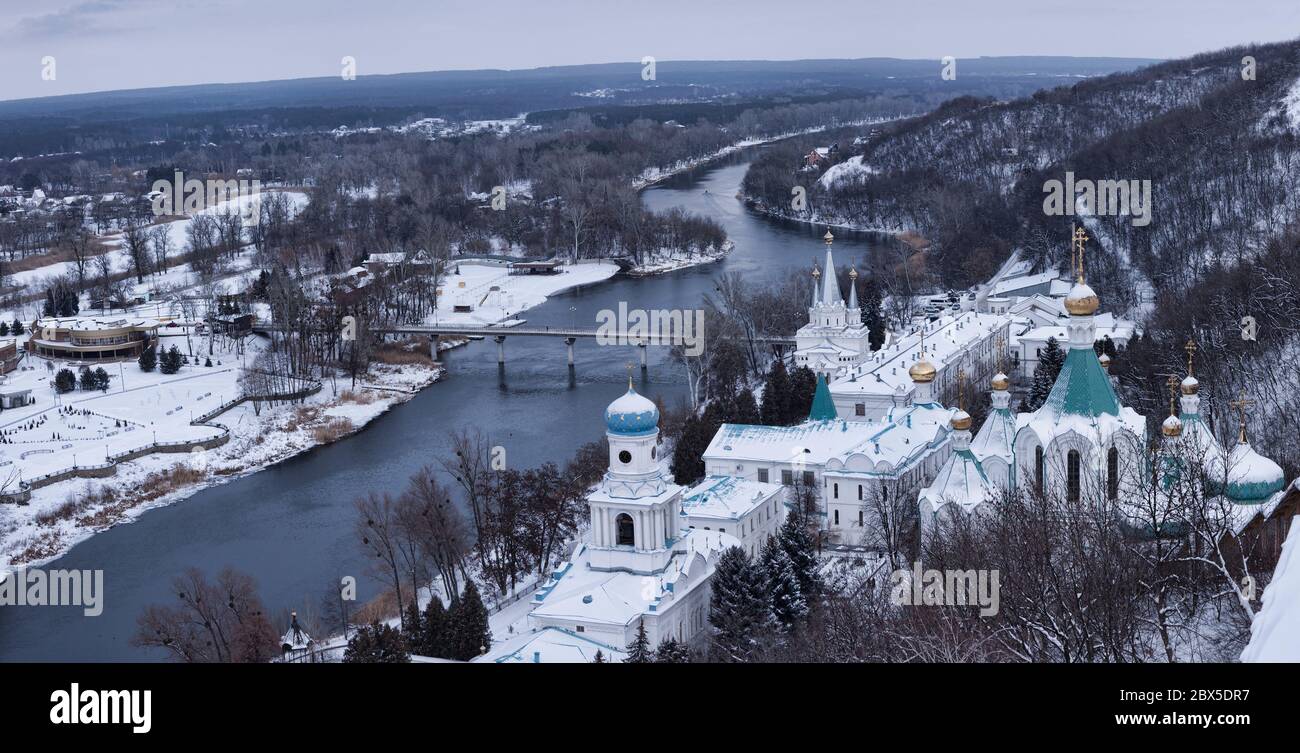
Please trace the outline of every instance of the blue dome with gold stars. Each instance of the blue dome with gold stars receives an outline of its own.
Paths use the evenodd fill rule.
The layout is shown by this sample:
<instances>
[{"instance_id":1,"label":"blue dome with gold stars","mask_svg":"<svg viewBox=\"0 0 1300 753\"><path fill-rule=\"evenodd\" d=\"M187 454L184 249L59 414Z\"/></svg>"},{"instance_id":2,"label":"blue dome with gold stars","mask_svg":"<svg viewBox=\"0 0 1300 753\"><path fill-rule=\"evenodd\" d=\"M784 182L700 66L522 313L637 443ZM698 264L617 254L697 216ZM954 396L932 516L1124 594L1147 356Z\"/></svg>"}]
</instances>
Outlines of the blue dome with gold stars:
<instances>
[{"instance_id":1,"label":"blue dome with gold stars","mask_svg":"<svg viewBox=\"0 0 1300 753\"><path fill-rule=\"evenodd\" d=\"M628 391L609 405L604 413L608 432L624 435L634 435L647 433L656 429L659 418L659 412L656 405L629 386Z\"/></svg>"}]
</instances>

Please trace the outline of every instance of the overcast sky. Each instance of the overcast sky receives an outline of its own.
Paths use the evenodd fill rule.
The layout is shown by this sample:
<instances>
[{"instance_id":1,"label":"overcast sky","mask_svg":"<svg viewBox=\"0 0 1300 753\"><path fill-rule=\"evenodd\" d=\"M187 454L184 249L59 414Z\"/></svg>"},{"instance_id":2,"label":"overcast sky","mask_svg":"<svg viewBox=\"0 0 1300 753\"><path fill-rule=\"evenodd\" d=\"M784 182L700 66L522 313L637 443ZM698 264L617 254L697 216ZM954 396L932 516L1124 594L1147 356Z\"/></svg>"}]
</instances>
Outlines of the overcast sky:
<instances>
[{"instance_id":1,"label":"overcast sky","mask_svg":"<svg viewBox=\"0 0 1300 753\"><path fill-rule=\"evenodd\" d=\"M767 59L889 57L925 58L1047 54L1168 58L1248 42L1276 41L1300 35L1300 0L650 0L0 0L0 100L81 92L184 84L247 81L338 75L343 55L357 58L357 75L468 68L519 68L596 62L687 59ZM42 80L42 57L55 57L55 81Z\"/></svg>"}]
</instances>

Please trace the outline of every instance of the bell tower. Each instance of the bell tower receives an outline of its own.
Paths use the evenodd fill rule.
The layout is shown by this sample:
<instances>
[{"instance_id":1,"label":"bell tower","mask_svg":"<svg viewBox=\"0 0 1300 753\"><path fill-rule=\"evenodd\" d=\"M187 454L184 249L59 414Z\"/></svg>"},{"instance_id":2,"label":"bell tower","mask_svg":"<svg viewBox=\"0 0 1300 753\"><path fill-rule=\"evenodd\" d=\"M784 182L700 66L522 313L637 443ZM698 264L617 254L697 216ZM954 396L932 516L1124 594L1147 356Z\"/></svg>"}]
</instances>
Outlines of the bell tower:
<instances>
[{"instance_id":1,"label":"bell tower","mask_svg":"<svg viewBox=\"0 0 1300 753\"><path fill-rule=\"evenodd\" d=\"M591 519L591 567L601 570L616 570L647 574L661 572L671 557L673 544L681 534L681 487L671 482L664 470L657 452L659 410L654 403L635 391L629 374L628 391L609 405L605 412L606 434L609 444L609 467L599 488L589 495L588 503Z\"/></svg>"}]
</instances>

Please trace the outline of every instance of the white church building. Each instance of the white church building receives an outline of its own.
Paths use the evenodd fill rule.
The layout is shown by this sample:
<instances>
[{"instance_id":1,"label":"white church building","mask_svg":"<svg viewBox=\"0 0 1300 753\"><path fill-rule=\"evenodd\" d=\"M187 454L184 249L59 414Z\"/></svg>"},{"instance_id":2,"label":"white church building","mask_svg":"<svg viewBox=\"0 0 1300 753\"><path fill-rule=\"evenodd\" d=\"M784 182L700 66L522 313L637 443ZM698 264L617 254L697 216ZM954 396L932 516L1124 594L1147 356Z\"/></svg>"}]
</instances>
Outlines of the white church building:
<instances>
[{"instance_id":1,"label":"white church building","mask_svg":"<svg viewBox=\"0 0 1300 753\"><path fill-rule=\"evenodd\" d=\"M643 624L652 648L669 637L688 644L707 629L710 600L709 582L722 551L737 545L754 552L779 525L784 513L784 489L779 485L744 479L711 477L689 490L672 482L658 452L659 412L654 403L636 392L629 381L628 391L609 405L604 415L609 446L609 468L600 485L587 497L591 530L565 563L555 570L534 594L527 620L529 631L494 647L477 661L504 663L592 662L598 652L607 661L619 661Z\"/></svg>"},{"instance_id":2,"label":"white church building","mask_svg":"<svg viewBox=\"0 0 1300 753\"><path fill-rule=\"evenodd\" d=\"M860 364L871 352L868 329L862 321L862 313L858 303L855 282L858 275L856 269L850 268L850 295L846 305L835 273L831 245L834 237L828 229L824 239L827 247L824 270L814 267L812 274L814 281L808 324L796 331L795 367L806 367L830 381Z\"/></svg>"}]
</instances>

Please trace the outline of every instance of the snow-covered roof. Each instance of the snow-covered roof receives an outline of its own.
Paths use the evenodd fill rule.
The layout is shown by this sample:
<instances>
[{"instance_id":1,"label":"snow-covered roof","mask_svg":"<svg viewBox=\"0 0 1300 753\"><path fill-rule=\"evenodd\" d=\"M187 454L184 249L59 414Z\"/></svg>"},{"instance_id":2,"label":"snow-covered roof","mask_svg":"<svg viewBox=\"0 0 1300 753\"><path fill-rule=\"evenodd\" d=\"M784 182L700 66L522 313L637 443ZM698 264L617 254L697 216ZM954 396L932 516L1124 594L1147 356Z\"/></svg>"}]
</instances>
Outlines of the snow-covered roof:
<instances>
[{"instance_id":1,"label":"snow-covered roof","mask_svg":"<svg viewBox=\"0 0 1300 753\"><path fill-rule=\"evenodd\" d=\"M981 460L995 456L1011 462L1013 458L1013 445L1016 427L1016 419L1009 409L995 409L990 411L971 444L971 450L975 456Z\"/></svg>"},{"instance_id":2,"label":"snow-covered roof","mask_svg":"<svg viewBox=\"0 0 1300 753\"><path fill-rule=\"evenodd\" d=\"M904 396L911 393L914 386L907 370L919 359L921 339L919 330L897 338L892 344L875 352L860 365L830 384L832 395L849 397L866 394ZM948 363L961 357L971 345L1008 326L1012 320L1009 316L969 312L954 316L944 316L933 322L925 324L925 357L939 371Z\"/></svg>"},{"instance_id":3,"label":"snow-covered roof","mask_svg":"<svg viewBox=\"0 0 1300 753\"><path fill-rule=\"evenodd\" d=\"M600 652L605 660L611 662L621 662L627 657L623 647L616 647L564 628L549 626L533 632L521 634L491 648L487 654L473 661L483 663L488 662L502 664L527 663L589 663L594 661L596 653Z\"/></svg>"},{"instance_id":4,"label":"snow-covered roof","mask_svg":"<svg viewBox=\"0 0 1300 753\"><path fill-rule=\"evenodd\" d=\"M1300 525L1293 519L1271 582L1266 587L1262 596L1261 609L1252 620L1250 641L1240 656L1243 662L1300 662Z\"/></svg>"},{"instance_id":5,"label":"snow-covered roof","mask_svg":"<svg viewBox=\"0 0 1300 753\"><path fill-rule=\"evenodd\" d=\"M1132 338L1136 328L1134 323L1123 319L1116 319L1112 313L1104 313L1094 316L1095 328L1095 339L1099 340L1108 337L1115 341L1123 343ZM1064 345L1068 340L1068 330L1064 318L1059 325L1051 325L1035 327L1019 335L1018 340L1035 343L1044 342L1051 338L1055 338Z\"/></svg>"},{"instance_id":6,"label":"snow-covered roof","mask_svg":"<svg viewBox=\"0 0 1300 753\"><path fill-rule=\"evenodd\" d=\"M956 450L949 456L931 484L920 492L919 499L930 503L936 511L947 504L958 504L968 510L980 504L995 499L996 493L991 483L984 472L979 461L970 450Z\"/></svg>"},{"instance_id":7,"label":"snow-covered roof","mask_svg":"<svg viewBox=\"0 0 1300 753\"><path fill-rule=\"evenodd\" d=\"M1052 281L1056 280L1059 275L1055 270L1047 272L1002 279L994 286L990 294L995 296L1022 295L1031 295L1042 292L1049 292Z\"/></svg>"},{"instance_id":8,"label":"snow-covered roof","mask_svg":"<svg viewBox=\"0 0 1300 753\"><path fill-rule=\"evenodd\" d=\"M841 420L809 421L790 427L735 424L722 424L704 454L706 462L744 461L768 463L801 463L810 467L824 467L828 470L878 472L886 467L896 469L910 462L927 448L939 444L947 434L952 411L936 403L892 408L880 421L849 421Z\"/></svg>"},{"instance_id":9,"label":"snow-covered roof","mask_svg":"<svg viewBox=\"0 0 1300 753\"><path fill-rule=\"evenodd\" d=\"M732 520L738 520L757 508L767 503L774 497L783 493L784 487L778 484L759 482L739 477L714 475L707 477L685 493L682 500L682 514L692 517L705 517Z\"/></svg>"},{"instance_id":10,"label":"snow-covered roof","mask_svg":"<svg viewBox=\"0 0 1300 753\"><path fill-rule=\"evenodd\" d=\"M651 575L620 571L595 570L591 566L591 551L588 545L580 545L567 563L555 572L533 598L536 606L530 614L530 620L539 621L553 620L592 625L626 626L643 615L654 613L667 601L683 597L711 575L716 560L726 548L740 544L734 536L720 532L685 529L673 543L673 553L663 571Z\"/></svg>"},{"instance_id":11,"label":"snow-covered roof","mask_svg":"<svg viewBox=\"0 0 1300 753\"><path fill-rule=\"evenodd\" d=\"M78 317L49 317L38 320L37 329L53 328L53 329L85 332L129 328L153 328L159 326L159 322L153 318L134 317L76 316Z\"/></svg>"}]
</instances>

